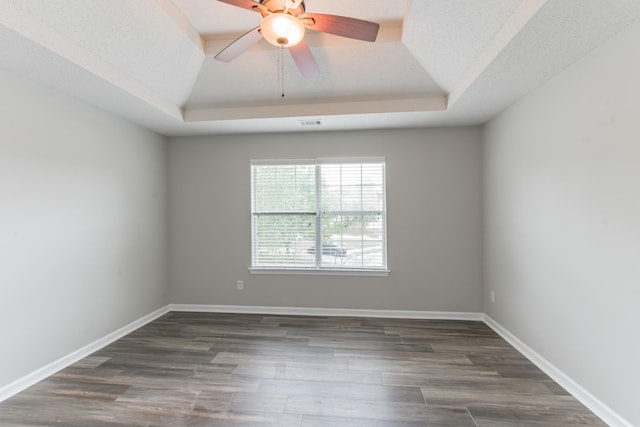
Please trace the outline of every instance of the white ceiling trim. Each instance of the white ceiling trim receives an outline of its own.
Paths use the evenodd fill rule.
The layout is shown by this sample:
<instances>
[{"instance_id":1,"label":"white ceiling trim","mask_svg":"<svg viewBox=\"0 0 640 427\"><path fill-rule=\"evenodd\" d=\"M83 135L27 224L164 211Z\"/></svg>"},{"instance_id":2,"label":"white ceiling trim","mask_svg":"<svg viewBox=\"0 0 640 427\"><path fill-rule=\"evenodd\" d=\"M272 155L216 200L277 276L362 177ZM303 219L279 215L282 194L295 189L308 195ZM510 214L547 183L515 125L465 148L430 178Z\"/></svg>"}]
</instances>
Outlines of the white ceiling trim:
<instances>
[{"instance_id":1,"label":"white ceiling trim","mask_svg":"<svg viewBox=\"0 0 640 427\"><path fill-rule=\"evenodd\" d=\"M640 19L640 2L636 0L605 0L580 2L580 7L574 2L566 0L547 0L499 53L495 58L472 83L460 95L454 103L449 103L447 114L452 119L462 114L477 123L484 123L534 89L547 81L633 22Z\"/></svg>"},{"instance_id":2,"label":"white ceiling trim","mask_svg":"<svg viewBox=\"0 0 640 427\"><path fill-rule=\"evenodd\" d=\"M394 113L409 112L440 111L446 110L447 100L445 96L434 96L436 97L405 99L354 101L308 104L282 105L250 106L231 108L197 108L185 110L184 117L186 122L232 120L266 118L279 118L309 116L325 116L363 114Z\"/></svg>"},{"instance_id":3,"label":"white ceiling trim","mask_svg":"<svg viewBox=\"0 0 640 427\"><path fill-rule=\"evenodd\" d=\"M176 119L182 120L182 112L180 107L149 89L138 81L121 72L100 58L92 52L80 46L73 41L35 19L28 13L11 3L0 3L0 24L10 29L21 36L39 45L60 57L132 95L142 101Z\"/></svg>"},{"instance_id":4,"label":"white ceiling trim","mask_svg":"<svg viewBox=\"0 0 640 427\"><path fill-rule=\"evenodd\" d=\"M176 25L194 44L200 51L204 53L205 41L195 28L191 24L189 20L185 17L175 4L170 0L155 0L157 5L171 18Z\"/></svg>"},{"instance_id":5,"label":"white ceiling trim","mask_svg":"<svg viewBox=\"0 0 640 427\"><path fill-rule=\"evenodd\" d=\"M449 95L448 106L450 108L484 72L509 43L520 33L527 24L538 12L541 7L545 4L547 0L528 0L522 4L508 19L500 30L485 48L480 53L469 67L464 73L459 81Z\"/></svg>"}]
</instances>

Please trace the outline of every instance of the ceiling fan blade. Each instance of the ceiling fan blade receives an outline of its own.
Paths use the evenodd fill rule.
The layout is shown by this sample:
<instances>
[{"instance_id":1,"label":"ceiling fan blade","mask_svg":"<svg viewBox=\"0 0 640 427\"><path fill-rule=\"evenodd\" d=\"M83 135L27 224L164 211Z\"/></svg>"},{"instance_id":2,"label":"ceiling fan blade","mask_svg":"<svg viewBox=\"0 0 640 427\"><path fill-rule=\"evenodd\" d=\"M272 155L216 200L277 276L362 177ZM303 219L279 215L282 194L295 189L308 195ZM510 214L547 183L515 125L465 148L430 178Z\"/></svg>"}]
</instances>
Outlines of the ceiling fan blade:
<instances>
[{"instance_id":1,"label":"ceiling fan blade","mask_svg":"<svg viewBox=\"0 0 640 427\"><path fill-rule=\"evenodd\" d=\"M308 13L301 16L300 19L305 23L306 27L318 31L354 39L372 42L376 40L380 25L377 23L348 17L326 14Z\"/></svg>"},{"instance_id":2,"label":"ceiling fan blade","mask_svg":"<svg viewBox=\"0 0 640 427\"><path fill-rule=\"evenodd\" d=\"M256 2L257 1L249 0L218 0L218 1L235 6L258 12L260 11L261 4Z\"/></svg>"},{"instance_id":3,"label":"ceiling fan blade","mask_svg":"<svg viewBox=\"0 0 640 427\"><path fill-rule=\"evenodd\" d=\"M214 59L226 62L230 62L252 46L263 38L259 26L258 26L238 38L227 46L214 57Z\"/></svg>"},{"instance_id":4,"label":"ceiling fan blade","mask_svg":"<svg viewBox=\"0 0 640 427\"><path fill-rule=\"evenodd\" d=\"M289 47L289 50L295 63L304 77L311 77L319 74L319 68L311 51L303 39L302 41L293 46Z\"/></svg>"}]
</instances>

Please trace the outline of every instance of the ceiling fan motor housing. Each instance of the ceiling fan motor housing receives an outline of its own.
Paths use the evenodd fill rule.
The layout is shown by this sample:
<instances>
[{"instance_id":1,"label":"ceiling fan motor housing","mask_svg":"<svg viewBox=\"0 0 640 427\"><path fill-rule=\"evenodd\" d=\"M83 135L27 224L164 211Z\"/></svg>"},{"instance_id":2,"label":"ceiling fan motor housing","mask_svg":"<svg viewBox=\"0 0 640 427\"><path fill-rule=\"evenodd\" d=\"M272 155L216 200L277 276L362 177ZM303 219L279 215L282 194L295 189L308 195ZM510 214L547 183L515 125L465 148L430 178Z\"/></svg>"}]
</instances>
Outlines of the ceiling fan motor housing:
<instances>
[{"instance_id":1,"label":"ceiling fan motor housing","mask_svg":"<svg viewBox=\"0 0 640 427\"><path fill-rule=\"evenodd\" d=\"M260 11L263 17L269 15L270 13L283 12L287 9L287 13L293 16L297 17L305 13L305 5L304 0L301 1L296 5L297 2L293 0L261 0L260 4L264 5L269 11Z\"/></svg>"}]
</instances>

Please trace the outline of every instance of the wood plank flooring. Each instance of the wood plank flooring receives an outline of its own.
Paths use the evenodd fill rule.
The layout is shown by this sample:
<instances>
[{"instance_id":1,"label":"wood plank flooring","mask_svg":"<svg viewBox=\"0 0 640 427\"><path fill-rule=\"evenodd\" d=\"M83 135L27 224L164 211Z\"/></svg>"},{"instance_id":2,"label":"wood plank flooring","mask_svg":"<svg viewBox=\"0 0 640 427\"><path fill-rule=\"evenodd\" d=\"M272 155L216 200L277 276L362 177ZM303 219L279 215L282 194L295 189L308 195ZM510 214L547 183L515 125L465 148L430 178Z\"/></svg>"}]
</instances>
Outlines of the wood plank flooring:
<instances>
[{"instance_id":1,"label":"wood plank flooring","mask_svg":"<svg viewBox=\"0 0 640 427\"><path fill-rule=\"evenodd\" d=\"M509 426L601 426L605 424L481 322L361 318L189 313L172 312L121 339L0 404L0 425L5 426L254 426L302 427L333 426L361 427L406 426L504 427Z\"/></svg>"}]
</instances>

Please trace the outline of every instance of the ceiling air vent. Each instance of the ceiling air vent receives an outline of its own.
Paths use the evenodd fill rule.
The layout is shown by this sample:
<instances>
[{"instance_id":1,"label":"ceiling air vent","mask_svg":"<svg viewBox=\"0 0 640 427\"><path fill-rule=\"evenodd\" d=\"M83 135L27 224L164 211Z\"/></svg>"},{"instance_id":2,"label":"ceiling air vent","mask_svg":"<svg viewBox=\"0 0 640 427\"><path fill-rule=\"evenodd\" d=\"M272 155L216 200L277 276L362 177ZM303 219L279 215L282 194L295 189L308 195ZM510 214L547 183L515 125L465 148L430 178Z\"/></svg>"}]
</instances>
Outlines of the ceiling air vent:
<instances>
[{"instance_id":1,"label":"ceiling air vent","mask_svg":"<svg viewBox=\"0 0 640 427\"><path fill-rule=\"evenodd\" d=\"M322 121L319 119L313 119L309 120L298 120L298 123L302 126L306 127L313 126L320 126L322 125Z\"/></svg>"}]
</instances>

